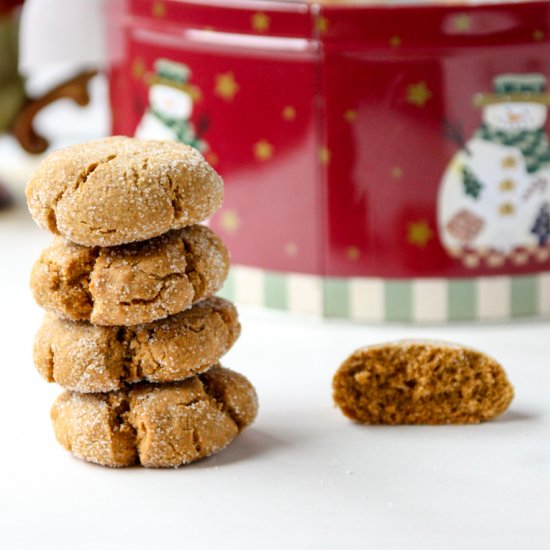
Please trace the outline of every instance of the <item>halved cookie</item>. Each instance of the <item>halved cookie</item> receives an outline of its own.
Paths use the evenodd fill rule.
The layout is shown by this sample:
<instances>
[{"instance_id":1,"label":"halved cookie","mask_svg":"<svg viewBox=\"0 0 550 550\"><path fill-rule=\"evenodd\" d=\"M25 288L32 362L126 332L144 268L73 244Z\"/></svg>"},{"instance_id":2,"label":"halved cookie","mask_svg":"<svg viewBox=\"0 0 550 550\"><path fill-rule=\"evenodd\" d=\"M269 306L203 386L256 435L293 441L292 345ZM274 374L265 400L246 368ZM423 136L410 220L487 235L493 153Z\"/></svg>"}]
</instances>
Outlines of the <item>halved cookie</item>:
<instances>
[{"instance_id":1,"label":"halved cookie","mask_svg":"<svg viewBox=\"0 0 550 550\"><path fill-rule=\"evenodd\" d=\"M495 360L480 352L455 344L427 341L403 341L358 349L340 366L333 379L333 395L335 402L346 416L359 422L370 424L464 424L477 423L497 417L507 409L513 398L513 389L503 369Z\"/></svg>"},{"instance_id":2,"label":"halved cookie","mask_svg":"<svg viewBox=\"0 0 550 550\"><path fill-rule=\"evenodd\" d=\"M107 466L120 467L138 464L148 467L175 467L204 458L224 448L246 427L254 421L258 408L257 396L253 386L244 376L216 365L206 372L179 383L158 385L142 384L132 389L104 394L82 394L65 392L59 396L52 408L51 415L56 436L60 444L80 459Z\"/></svg>"},{"instance_id":3,"label":"halved cookie","mask_svg":"<svg viewBox=\"0 0 550 550\"><path fill-rule=\"evenodd\" d=\"M31 286L36 302L41 306L71 320L84 320L100 325L133 325L150 322L184 310L197 301L216 292L223 284L229 270L229 254L219 237L206 226L194 225L181 230L173 231L151 240L109 248L87 248L56 237L50 246L44 250L34 266L31 275Z\"/></svg>"},{"instance_id":4,"label":"halved cookie","mask_svg":"<svg viewBox=\"0 0 550 550\"><path fill-rule=\"evenodd\" d=\"M127 327L102 327L83 322L75 322L61 319L52 314L47 314L35 338L34 351L35 367L48 382L56 382L66 389L84 393L112 391L140 381L159 382L169 382L181 380L207 369L221 358L232 346L241 332L235 307L229 301L216 297L211 297L198 303L186 311L152 323Z\"/></svg>"}]
</instances>

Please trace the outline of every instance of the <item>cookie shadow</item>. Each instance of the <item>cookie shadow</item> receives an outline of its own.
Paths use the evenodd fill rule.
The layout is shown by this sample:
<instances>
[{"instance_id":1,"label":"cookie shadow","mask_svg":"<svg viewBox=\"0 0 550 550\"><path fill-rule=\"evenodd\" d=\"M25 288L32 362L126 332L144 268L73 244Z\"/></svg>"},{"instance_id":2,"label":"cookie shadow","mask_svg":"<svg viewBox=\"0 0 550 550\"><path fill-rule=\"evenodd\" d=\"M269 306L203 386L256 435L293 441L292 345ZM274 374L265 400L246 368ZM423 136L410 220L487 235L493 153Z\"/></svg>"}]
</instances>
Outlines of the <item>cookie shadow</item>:
<instances>
[{"instance_id":1,"label":"cookie shadow","mask_svg":"<svg viewBox=\"0 0 550 550\"><path fill-rule=\"evenodd\" d=\"M532 421L538 419L540 415L535 412L531 411L527 411L509 410L500 417L493 422L502 423L508 423L525 422Z\"/></svg>"},{"instance_id":2,"label":"cookie shadow","mask_svg":"<svg viewBox=\"0 0 550 550\"><path fill-rule=\"evenodd\" d=\"M285 445L283 441L275 437L255 428L248 428L233 441L227 448L212 456L194 464L192 468L212 468L226 466L236 462L241 462L264 455Z\"/></svg>"}]
</instances>

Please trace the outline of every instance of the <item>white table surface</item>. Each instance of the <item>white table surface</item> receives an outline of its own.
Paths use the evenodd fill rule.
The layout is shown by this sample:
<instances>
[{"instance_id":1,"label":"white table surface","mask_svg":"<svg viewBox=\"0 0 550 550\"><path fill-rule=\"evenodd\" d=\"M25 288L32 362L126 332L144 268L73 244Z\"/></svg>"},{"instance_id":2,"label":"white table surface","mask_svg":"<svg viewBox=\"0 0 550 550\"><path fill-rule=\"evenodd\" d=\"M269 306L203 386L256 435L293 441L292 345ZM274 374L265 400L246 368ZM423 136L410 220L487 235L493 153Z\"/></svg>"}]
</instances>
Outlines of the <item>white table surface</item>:
<instances>
[{"instance_id":1,"label":"white table surface","mask_svg":"<svg viewBox=\"0 0 550 550\"><path fill-rule=\"evenodd\" d=\"M125 469L113 470L78 461L56 444L50 424L49 407L60 389L43 381L33 368L31 354L33 337L42 316L27 287L30 267L50 237L34 226L21 204L18 210L0 214L0 343L2 351L3 390L0 402L0 547L5 549L144 548L297 548L342 549L377 548L436 549L495 548L550 549L550 323L536 322L495 326L413 327L372 327L316 320L241 308L243 335L223 363L246 374L259 390L260 412L256 422L220 454L190 466L168 470ZM331 376L343 359L361 345L403 337L425 337L455 340L482 349L503 362L517 393L510 410L498 421L474 426L420 427L363 427L347 421L331 403Z\"/></svg>"}]
</instances>

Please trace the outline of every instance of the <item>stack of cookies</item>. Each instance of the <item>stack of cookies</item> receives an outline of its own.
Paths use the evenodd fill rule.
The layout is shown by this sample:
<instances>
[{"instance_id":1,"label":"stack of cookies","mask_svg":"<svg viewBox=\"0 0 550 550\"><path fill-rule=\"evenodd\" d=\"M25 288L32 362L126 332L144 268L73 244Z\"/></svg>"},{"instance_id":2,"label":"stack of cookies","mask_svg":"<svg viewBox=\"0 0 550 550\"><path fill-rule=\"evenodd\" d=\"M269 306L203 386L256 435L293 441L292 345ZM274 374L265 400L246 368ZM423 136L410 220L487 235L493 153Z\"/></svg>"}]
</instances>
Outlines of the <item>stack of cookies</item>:
<instances>
[{"instance_id":1,"label":"stack of cookies","mask_svg":"<svg viewBox=\"0 0 550 550\"><path fill-rule=\"evenodd\" d=\"M223 182L197 151L181 144L114 137L70 147L51 154L41 164L27 186L28 206L37 224L55 234L52 244L42 252L32 271L31 286L37 303L48 311L35 340L34 362L45 380L58 382L65 390L51 410L57 440L78 458L108 466L127 466L139 463L149 467L172 467L198 460L223 448L256 417L257 401L255 390L246 378L219 365L220 358L231 348L241 332L236 310L230 302L212 295L223 285L229 266L229 255L220 239L208 227L196 225L208 217L222 204Z\"/></svg>"}]
</instances>

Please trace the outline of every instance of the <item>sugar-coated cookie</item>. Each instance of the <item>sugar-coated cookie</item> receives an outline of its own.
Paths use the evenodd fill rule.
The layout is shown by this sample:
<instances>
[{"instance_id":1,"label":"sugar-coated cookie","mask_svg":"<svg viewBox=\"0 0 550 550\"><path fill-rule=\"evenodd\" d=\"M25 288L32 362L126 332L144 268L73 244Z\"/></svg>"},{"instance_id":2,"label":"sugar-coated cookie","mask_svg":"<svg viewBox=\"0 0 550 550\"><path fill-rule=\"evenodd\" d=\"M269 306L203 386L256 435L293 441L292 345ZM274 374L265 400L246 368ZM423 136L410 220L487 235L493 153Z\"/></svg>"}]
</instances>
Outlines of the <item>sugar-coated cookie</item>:
<instances>
[{"instance_id":1,"label":"sugar-coated cookie","mask_svg":"<svg viewBox=\"0 0 550 550\"><path fill-rule=\"evenodd\" d=\"M223 194L223 181L195 149L179 143L167 141L150 141L118 136L75 145L53 152L43 160L28 183L26 192L29 209L36 222L42 227L84 246L110 246L145 240L158 236L172 229L177 229L205 220L221 205Z\"/></svg>"},{"instance_id":2,"label":"sugar-coated cookie","mask_svg":"<svg viewBox=\"0 0 550 550\"><path fill-rule=\"evenodd\" d=\"M244 376L219 366L215 366L206 372L180 383L156 385L143 384L131 389L104 394L83 394L64 392L54 403L51 414L56 436L61 445L81 459L106 466L119 467L140 464L147 467L175 467L204 458L226 447L242 430L253 422L257 414L258 404L256 393L252 385Z\"/></svg>"},{"instance_id":3,"label":"sugar-coated cookie","mask_svg":"<svg viewBox=\"0 0 550 550\"><path fill-rule=\"evenodd\" d=\"M108 248L86 247L72 243L60 237L55 237L51 245L44 250L35 264L31 274L31 287L36 301L41 306L71 320L84 320L100 325L132 325L149 322L182 311L201 299L214 293L222 286L229 270L229 255L221 240L209 228L199 225L193 225L180 230L175 230L151 240Z\"/></svg>"},{"instance_id":4,"label":"sugar-coated cookie","mask_svg":"<svg viewBox=\"0 0 550 550\"><path fill-rule=\"evenodd\" d=\"M188 310L153 323L128 327L102 327L83 322L74 322L61 319L52 314L47 314L35 338L34 351L34 363L41 375L49 382L56 382L65 388L77 392L106 392L119 389L126 385L143 381L156 382L169 382L181 380L207 369L221 358L232 346L240 334L240 326L235 308L229 301L216 297L211 297L198 303Z\"/></svg>"},{"instance_id":5,"label":"sugar-coated cookie","mask_svg":"<svg viewBox=\"0 0 550 550\"><path fill-rule=\"evenodd\" d=\"M507 409L513 398L513 389L503 369L495 360L480 352L455 344L426 341L403 341L363 348L356 351L340 366L333 379L333 395L335 402L346 416L359 422L370 424L464 424L477 423L497 417Z\"/></svg>"}]
</instances>

